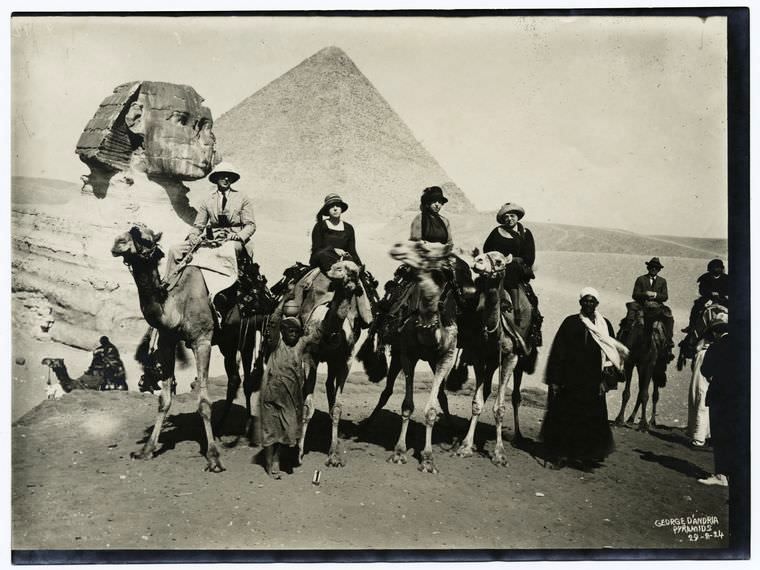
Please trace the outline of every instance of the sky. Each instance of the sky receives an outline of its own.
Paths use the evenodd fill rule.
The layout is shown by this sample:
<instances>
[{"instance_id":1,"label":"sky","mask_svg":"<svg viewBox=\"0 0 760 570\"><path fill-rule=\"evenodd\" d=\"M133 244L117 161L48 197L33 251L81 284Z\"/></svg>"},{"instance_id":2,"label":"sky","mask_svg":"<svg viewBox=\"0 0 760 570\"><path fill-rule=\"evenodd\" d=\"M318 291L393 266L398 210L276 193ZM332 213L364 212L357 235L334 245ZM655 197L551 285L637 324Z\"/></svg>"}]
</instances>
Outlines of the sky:
<instances>
[{"instance_id":1,"label":"sky","mask_svg":"<svg viewBox=\"0 0 760 570\"><path fill-rule=\"evenodd\" d=\"M515 17L442 18L213 17L160 18L112 17L13 17L11 36L12 175L54 178L76 182L88 170L73 153L79 135L103 99L122 83L142 79L191 84L205 99L215 118L319 50L332 44L343 49L479 210L495 210L505 201L519 202L528 212L525 220L617 228L647 234L726 238L727 233L726 92L726 23L723 18Z\"/></svg>"}]
</instances>

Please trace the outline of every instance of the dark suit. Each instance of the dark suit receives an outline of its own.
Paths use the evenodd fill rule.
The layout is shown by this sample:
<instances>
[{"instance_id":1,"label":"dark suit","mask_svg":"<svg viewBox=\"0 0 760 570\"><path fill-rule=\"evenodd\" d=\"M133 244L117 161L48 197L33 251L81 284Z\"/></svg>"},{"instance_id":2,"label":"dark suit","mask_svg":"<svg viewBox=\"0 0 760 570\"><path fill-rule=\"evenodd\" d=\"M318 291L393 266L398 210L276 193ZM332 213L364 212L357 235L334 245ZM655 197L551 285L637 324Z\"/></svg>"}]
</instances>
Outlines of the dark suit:
<instances>
[{"instance_id":1,"label":"dark suit","mask_svg":"<svg viewBox=\"0 0 760 570\"><path fill-rule=\"evenodd\" d=\"M646 303L655 303L660 306L662 321L665 326L665 332L672 346L673 330L674 322L670 308L663 304L668 300L668 291L666 279L656 275L653 277L648 274L637 277L635 282L632 297L636 303L632 304L634 309L643 309ZM646 292L653 292L657 295L651 299Z\"/></svg>"},{"instance_id":2,"label":"dark suit","mask_svg":"<svg viewBox=\"0 0 760 570\"><path fill-rule=\"evenodd\" d=\"M635 282L632 297L635 301L642 303L646 301L651 300L663 303L668 300L668 292L667 281L663 278L659 276L654 276L653 281L650 275L646 274L638 277ZM650 291L656 292L656 297L650 300L646 293Z\"/></svg>"}]
</instances>

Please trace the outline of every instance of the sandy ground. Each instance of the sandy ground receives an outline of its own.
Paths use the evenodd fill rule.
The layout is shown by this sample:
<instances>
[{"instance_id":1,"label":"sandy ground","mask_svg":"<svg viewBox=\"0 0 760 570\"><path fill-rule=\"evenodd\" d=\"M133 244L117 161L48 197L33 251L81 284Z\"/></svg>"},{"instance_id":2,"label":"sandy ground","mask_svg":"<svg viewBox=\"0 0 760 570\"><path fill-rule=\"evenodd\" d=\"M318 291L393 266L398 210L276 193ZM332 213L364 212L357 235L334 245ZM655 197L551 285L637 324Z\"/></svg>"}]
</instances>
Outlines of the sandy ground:
<instances>
[{"instance_id":1,"label":"sandy ground","mask_svg":"<svg viewBox=\"0 0 760 570\"><path fill-rule=\"evenodd\" d=\"M418 451L424 442L424 429L419 420L431 374L419 371L416 398L417 411L409 435L409 464L387 464L400 427L400 385L385 411L370 429L361 429L357 423L368 415L383 385L370 385L357 363L345 391L345 411L341 426L347 467L324 467L330 432L322 383L316 396L317 412L310 426L304 464L279 481L270 480L255 459L258 451L233 435L242 431L245 413L241 393L223 435L225 473L207 474L201 453L202 428L192 393L177 396L161 438L162 452L151 461L133 461L128 454L140 448L153 424L158 399L148 394L75 392L58 401L43 401L12 425L12 532L14 549L368 549L705 548L727 547L727 489L699 485L696 479L712 470L712 453L688 448L683 430L688 375L674 372L660 402L659 427L648 434L624 427L614 429L617 449L603 466L590 474L569 468L559 471L544 468L538 438L546 393L536 377L526 383L520 421L527 443L507 449L511 460L506 468L494 466L488 458L495 437L490 401L475 441L481 453L465 460L451 455L451 449L466 431L473 377L459 394L449 395L454 424L438 428L433 439L439 475L418 472ZM703 516L715 517L716 537L691 539L663 520ZM224 377L214 377L210 386L217 414L224 394ZM14 389L27 382L42 390L42 380L24 376L23 367L15 364ZM611 418L617 413L620 392L612 392L608 399ZM322 471L321 485L312 485L312 473ZM507 420L506 438L512 439L512 415Z\"/></svg>"}]
</instances>

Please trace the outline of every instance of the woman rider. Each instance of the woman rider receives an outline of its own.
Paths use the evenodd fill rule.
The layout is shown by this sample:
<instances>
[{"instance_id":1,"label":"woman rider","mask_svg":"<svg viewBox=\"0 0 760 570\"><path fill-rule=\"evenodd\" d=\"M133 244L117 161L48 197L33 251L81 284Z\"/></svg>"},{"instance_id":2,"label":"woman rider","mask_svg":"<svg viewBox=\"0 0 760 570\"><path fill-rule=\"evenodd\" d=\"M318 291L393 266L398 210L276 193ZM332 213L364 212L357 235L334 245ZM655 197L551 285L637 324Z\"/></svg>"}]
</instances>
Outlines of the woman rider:
<instances>
[{"instance_id":1,"label":"woman rider","mask_svg":"<svg viewBox=\"0 0 760 570\"><path fill-rule=\"evenodd\" d=\"M420 213L413 219L410 230L410 240L453 244L450 226L448 219L440 215L440 209L448 202L439 186L431 186L423 190L420 205Z\"/></svg>"},{"instance_id":2,"label":"woman rider","mask_svg":"<svg viewBox=\"0 0 760 570\"><path fill-rule=\"evenodd\" d=\"M342 214L348 209L348 204L337 194L328 194L325 198L324 203L317 214L317 219L311 235L311 254L309 263L311 267L319 267L325 274L335 262L342 259L354 261L357 265L361 265L361 261L356 251L356 241L354 227L341 219Z\"/></svg>"},{"instance_id":3,"label":"woman rider","mask_svg":"<svg viewBox=\"0 0 760 570\"><path fill-rule=\"evenodd\" d=\"M483 252L497 251L506 256L512 254L513 262L507 266L504 277L504 285L509 292L516 311L518 306L516 295L518 287L522 284L536 315L529 336L533 337L535 346L541 346L542 342L540 329L542 318L538 310L538 299L529 283L530 279L534 278L533 267L535 260L535 243L531 231L519 222L525 215L525 209L516 203L507 202L499 209L496 218L499 225L488 235L483 248ZM519 320L519 314L515 313L515 320Z\"/></svg>"},{"instance_id":4,"label":"woman rider","mask_svg":"<svg viewBox=\"0 0 760 570\"><path fill-rule=\"evenodd\" d=\"M356 240L353 226L341 218L343 213L348 209L348 204L337 194L328 194L316 216L316 222L312 231L311 240L311 252L309 264L313 269L308 273L296 284L293 294L293 306L302 307L304 292L307 288L315 287L326 292L329 284L326 275L334 263L341 260L352 261L361 267L362 262L356 251ZM362 321L367 325L372 321L372 310L367 295L363 294L356 297L358 311Z\"/></svg>"}]
</instances>

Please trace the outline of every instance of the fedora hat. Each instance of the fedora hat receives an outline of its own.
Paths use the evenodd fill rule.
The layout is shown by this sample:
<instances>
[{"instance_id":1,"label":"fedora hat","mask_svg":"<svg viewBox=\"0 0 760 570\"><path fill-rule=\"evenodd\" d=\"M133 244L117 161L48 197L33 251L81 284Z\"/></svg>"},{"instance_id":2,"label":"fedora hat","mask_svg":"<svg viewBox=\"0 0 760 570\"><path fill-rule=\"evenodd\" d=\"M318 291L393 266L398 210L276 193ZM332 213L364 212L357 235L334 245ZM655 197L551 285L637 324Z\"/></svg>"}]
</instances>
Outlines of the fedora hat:
<instances>
[{"instance_id":1,"label":"fedora hat","mask_svg":"<svg viewBox=\"0 0 760 570\"><path fill-rule=\"evenodd\" d=\"M240 179L240 175L234 167L228 163L222 162L216 166L213 171L209 174L208 178L211 183L216 184L219 177L223 174L230 176L230 184L234 183Z\"/></svg>"},{"instance_id":2,"label":"fedora hat","mask_svg":"<svg viewBox=\"0 0 760 570\"><path fill-rule=\"evenodd\" d=\"M335 205L340 205L342 212L345 212L349 206L338 194L332 193L325 196L324 203L319 212L319 215L322 216L328 215L326 211Z\"/></svg>"},{"instance_id":3,"label":"fedora hat","mask_svg":"<svg viewBox=\"0 0 760 570\"><path fill-rule=\"evenodd\" d=\"M523 207L515 203L507 202L500 208L496 216L496 219L499 224L504 224L504 216L509 213L514 213L518 216L518 220L523 218L525 214L525 211Z\"/></svg>"},{"instance_id":4,"label":"fedora hat","mask_svg":"<svg viewBox=\"0 0 760 570\"><path fill-rule=\"evenodd\" d=\"M658 257L652 257L650 261L646 262L645 263L646 267L648 267L652 266L657 267L661 269L664 267L661 263Z\"/></svg>"},{"instance_id":5,"label":"fedora hat","mask_svg":"<svg viewBox=\"0 0 760 570\"><path fill-rule=\"evenodd\" d=\"M448 199L444 196L442 188L438 186L432 186L424 189L421 198L421 204L431 204L435 202L439 202L443 204L447 203Z\"/></svg>"}]
</instances>

